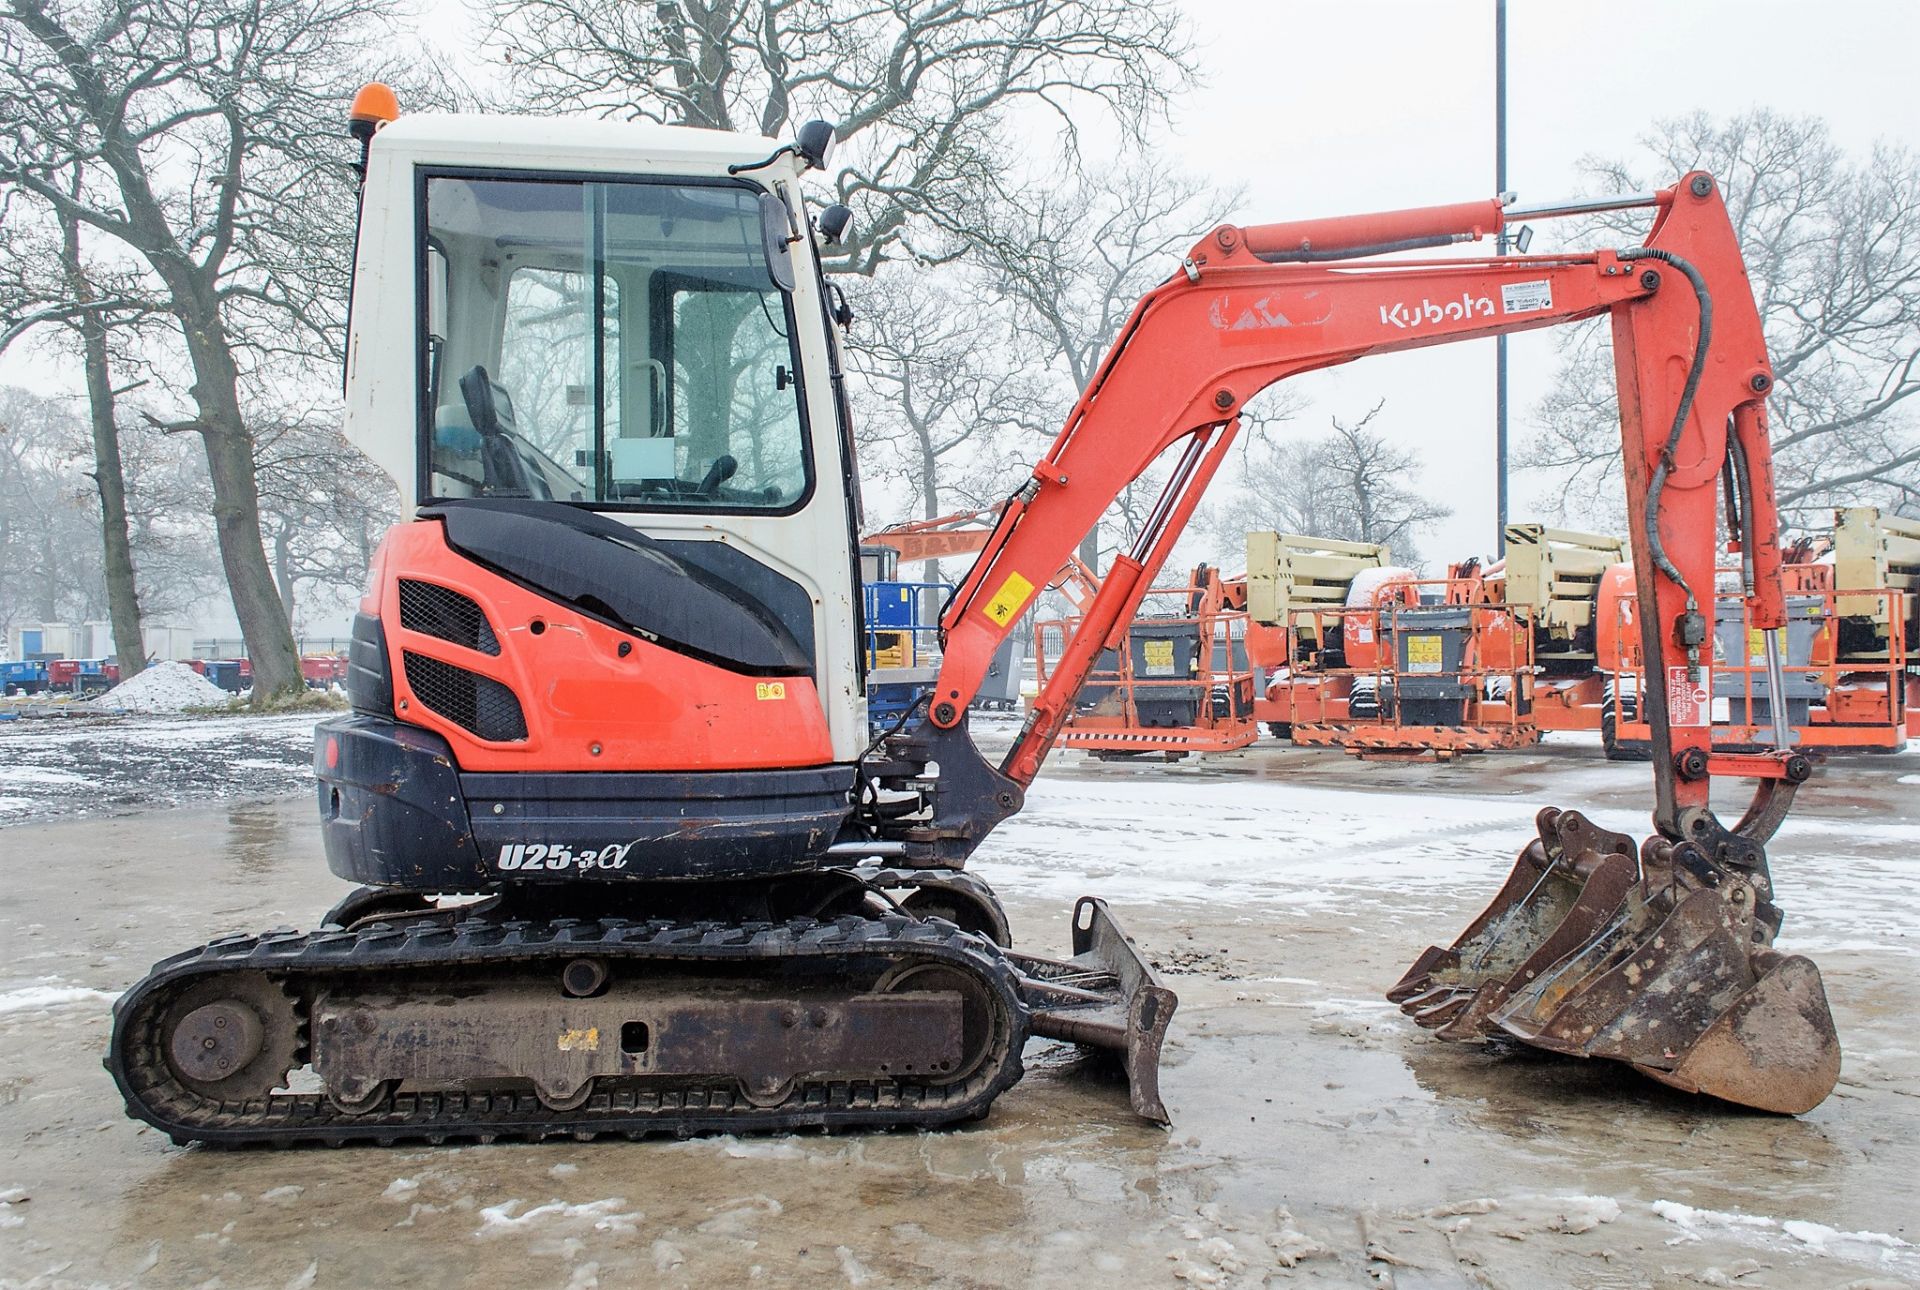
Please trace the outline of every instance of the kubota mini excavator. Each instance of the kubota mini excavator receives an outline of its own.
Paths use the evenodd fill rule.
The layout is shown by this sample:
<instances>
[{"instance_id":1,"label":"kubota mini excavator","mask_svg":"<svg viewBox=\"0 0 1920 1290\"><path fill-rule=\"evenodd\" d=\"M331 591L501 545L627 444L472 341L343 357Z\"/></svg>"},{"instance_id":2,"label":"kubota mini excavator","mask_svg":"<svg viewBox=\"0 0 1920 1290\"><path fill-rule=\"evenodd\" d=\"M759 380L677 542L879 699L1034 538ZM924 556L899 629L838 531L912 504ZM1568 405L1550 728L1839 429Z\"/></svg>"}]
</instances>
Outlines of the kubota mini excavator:
<instances>
[{"instance_id":1,"label":"kubota mini excavator","mask_svg":"<svg viewBox=\"0 0 1920 1290\"><path fill-rule=\"evenodd\" d=\"M813 122L790 144L631 123L399 114L390 93L373 86L355 103L364 174L347 355L347 428L419 508L383 542L355 628L348 715L319 727L315 757L328 865L361 885L313 933L226 937L163 961L117 1003L109 1064L131 1111L177 1140L285 1144L938 1124L978 1117L1019 1075L1032 1034L1109 1047L1124 1055L1136 1109L1159 1119L1158 1052L1173 1002L1097 900L1076 907L1071 960L1013 953L997 901L963 865L1022 800L1097 654L1123 631L1232 442L1246 400L1285 376L1377 353L1611 314L1646 652L1658 795L1645 848L1552 810L1494 906L1454 948L1429 951L1395 995L1453 1037L1503 1032L1559 1050L1619 1057L1668 1082L1777 1111L1813 1106L1834 1082L1837 1049L1816 970L1769 947L1780 920L1762 851L1809 766L1798 754L1713 755L1704 719L1718 479L1729 476L1757 624L1780 623L1778 552L1764 411L1768 359L1731 226L1709 175L1618 203L1653 210L1646 246L1544 257L1369 259L1488 236L1514 213L1498 201L1213 231L1137 307L1050 450L1012 495L945 613L943 667L913 724L870 744L860 688L855 470L835 325L845 317L815 255L847 227L844 207L807 217L799 181L825 162L832 130ZM970 739L964 714L1000 640L1122 488L1171 448L1171 477L1144 528L1112 566L1002 764L988 765ZM1713 777L1757 777L1755 806L1730 830L1707 805Z\"/></svg>"}]
</instances>

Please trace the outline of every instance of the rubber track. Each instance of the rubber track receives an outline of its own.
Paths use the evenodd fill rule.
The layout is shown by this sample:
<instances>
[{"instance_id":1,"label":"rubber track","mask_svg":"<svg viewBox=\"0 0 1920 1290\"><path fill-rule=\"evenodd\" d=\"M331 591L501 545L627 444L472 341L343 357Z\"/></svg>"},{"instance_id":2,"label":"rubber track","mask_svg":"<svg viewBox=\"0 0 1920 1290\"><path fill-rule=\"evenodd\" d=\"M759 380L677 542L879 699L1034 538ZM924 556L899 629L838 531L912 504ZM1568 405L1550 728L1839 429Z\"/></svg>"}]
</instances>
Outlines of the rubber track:
<instances>
[{"instance_id":1,"label":"rubber track","mask_svg":"<svg viewBox=\"0 0 1920 1290\"><path fill-rule=\"evenodd\" d=\"M353 929L224 937L162 961L115 1003L112 1042L105 1063L125 1098L128 1113L183 1143L195 1141L224 1146L519 1140L785 1131L807 1128L931 1127L978 1117L1019 1078L1028 1022L1009 963L990 942L946 924L891 915L883 918L799 919L779 924L673 923L575 919L378 922ZM163 1056L159 1028L171 999L187 985L221 971L261 972L285 986L351 983L363 989L403 985L416 974L552 962L553 967L581 955L686 968L700 963L762 961L773 976L782 962L835 959L949 963L977 977L999 1003L991 1049L981 1066L963 1082L948 1086L897 1080L819 1081L800 1085L776 1108L754 1107L730 1080L657 1092L615 1085L572 1111L549 1110L531 1092L397 1093L379 1110L353 1116L338 1111L323 1094L279 1092L247 1101L223 1102L192 1092L177 1082Z\"/></svg>"}]
</instances>

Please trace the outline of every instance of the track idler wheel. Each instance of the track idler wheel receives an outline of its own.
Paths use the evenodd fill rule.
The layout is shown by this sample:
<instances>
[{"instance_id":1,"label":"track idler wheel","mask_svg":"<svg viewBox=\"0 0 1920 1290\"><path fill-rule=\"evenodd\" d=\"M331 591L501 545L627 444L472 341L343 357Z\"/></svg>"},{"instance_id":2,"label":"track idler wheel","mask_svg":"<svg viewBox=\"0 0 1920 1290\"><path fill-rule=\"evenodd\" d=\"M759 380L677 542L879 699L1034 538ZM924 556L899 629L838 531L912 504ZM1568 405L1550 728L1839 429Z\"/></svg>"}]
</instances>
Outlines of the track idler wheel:
<instances>
[{"instance_id":1,"label":"track idler wheel","mask_svg":"<svg viewBox=\"0 0 1920 1290\"><path fill-rule=\"evenodd\" d=\"M950 1068L933 1072L904 1072L938 1085L956 1083L972 1074L993 1050L996 1041L993 1001L986 997L978 980L964 971L942 964L914 964L890 971L874 987L874 993L951 992L959 996L961 1004L960 1058Z\"/></svg>"},{"instance_id":2,"label":"track idler wheel","mask_svg":"<svg viewBox=\"0 0 1920 1290\"><path fill-rule=\"evenodd\" d=\"M299 1025L292 1000L265 975L258 973L239 973L202 981L184 990L168 1009L162 1032L166 1064L181 1085L202 1096L223 1101L242 1101L266 1095L283 1084L299 1056Z\"/></svg>"}]
</instances>

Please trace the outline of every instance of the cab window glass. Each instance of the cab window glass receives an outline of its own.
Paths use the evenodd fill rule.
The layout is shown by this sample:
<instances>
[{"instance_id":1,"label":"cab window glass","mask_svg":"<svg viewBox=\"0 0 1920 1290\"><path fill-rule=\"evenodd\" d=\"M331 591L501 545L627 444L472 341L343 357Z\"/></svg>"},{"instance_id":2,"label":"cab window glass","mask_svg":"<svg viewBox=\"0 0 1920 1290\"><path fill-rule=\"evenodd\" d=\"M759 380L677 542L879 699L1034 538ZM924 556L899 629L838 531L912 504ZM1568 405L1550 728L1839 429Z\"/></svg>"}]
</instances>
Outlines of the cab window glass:
<instances>
[{"instance_id":1,"label":"cab window glass","mask_svg":"<svg viewBox=\"0 0 1920 1290\"><path fill-rule=\"evenodd\" d=\"M734 186L431 176L428 180L421 260L426 313L421 341L428 381L422 413L431 497L530 497L612 508L786 509L798 504L811 487L805 422L787 298L768 271L758 193Z\"/></svg>"}]
</instances>

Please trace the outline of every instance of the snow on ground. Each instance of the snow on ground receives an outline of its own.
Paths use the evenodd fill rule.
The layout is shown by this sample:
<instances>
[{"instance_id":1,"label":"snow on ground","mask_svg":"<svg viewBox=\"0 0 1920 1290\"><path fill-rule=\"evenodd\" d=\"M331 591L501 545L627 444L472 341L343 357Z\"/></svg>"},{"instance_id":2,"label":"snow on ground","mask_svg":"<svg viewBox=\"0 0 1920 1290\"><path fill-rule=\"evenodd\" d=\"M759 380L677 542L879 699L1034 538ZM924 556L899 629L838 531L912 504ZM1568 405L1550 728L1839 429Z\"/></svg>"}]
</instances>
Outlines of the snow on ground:
<instances>
[{"instance_id":1,"label":"snow on ground","mask_svg":"<svg viewBox=\"0 0 1920 1290\"><path fill-rule=\"evenodd\" d=\"M138 713L179 713L191 707L225 706L232 697L183 662L163 661L152 665L108 691L99 701L101 707L119 708Z\"/></svg>"},{"instance_id":2,"label":"snow on ground","mask_svg":"<svg viewBox=\"0 0 1920 1290\"><path fill-rule=\"evenodd\" d=\"M311 785L312 729L323 714L309 712L283 716L83 718L10 722L0 726L0 826L32 820L111 812L229 798L279 796L305 790Z\"/></svg>"},{"instance_id":3,"label":"snow on ground","mask_svg":"<svg viewBox=\"0 0 1920 1290\"><path fill-rule=\"evenodd\" d=\"M1400 923L1410 913L1492 896L1535 831L1534 812L1549 801L1581 809L1599 825L1640 837L1648 831L1645 812L1594 809L1587 793L1608 779L1630 784L1645 768L1602 764L1590 778L1585 767L1555 776L1568 782L1547 795L1482 795L1457 782L1450 791L1366 791L1324 786L1325 775L1305 767L1292 777L1209 776L1158 768L1043 776L1030 787L1025 811L1002 825L972 866L994 886L1068 906L1079 895L1097 893L1119 904L1258 906L1302 921L1338 909L1362 926ZM1864 943L1883 951L1920 957L1920 938L1903 897L1913 854L1920 849L1920 825L1879 820L1868 825L1801 812L1791 817L1769 850L1775 882L1790 916L1779 945L1790 952L1812 953Z\"/></svg>"},{"instance_id":4,"label":"snow on ground","mask_svg":"<svg viewBox=\"0 0 1920 1290\"><path fill-rule=\"evenodd\" d=\"M597 1201L572 1204L556 1199L521 1212L516 1212L527 1202L517 1198L480 1210L482 1225L475 1235L490 1236L523 1231L547 1223L581 1223L589 1219L594 1231L631 1234L645 1215L637 1211L622 1211L627 1201L617 1197Z\"/></svg>"},{"instance_id":5,"label":"snow on ground","mask_svg":"<svg viewBox=\"0 0 1920 1290\"><path fill-rule=\"evenodd\" d=\"M81 1003L111 1002L117 995L92 988L64 986L50 978L39 984L0 992L0 1016L18 1013L45 1012L55 1007Z\"/></svg>"},{"instance_id":6,"label":"snow on ground","mask_svg":"<svg viewBox=\"0 0 1920 1290\"><path fill-rule=\"evenodd\" d=\"M1293 780L1202 779L1188 775L1127 774L1095 779L1041 778L1030 788L1024 813L1003 825L983 855L980 871L996 884L1068 900L1095 889L1135 902L1244 903L1320 908L1344 904L1351 891L1374 895L1387 888L1404 895L1452 886L1466 874L1503 874L1533 830L1534 804L1525 800L1430 796L1411 801L1395 795L1317 787L1310 771ZM1091 834L1105 845L1089 846Z\"/></svg>"},{"instance_id":7,"label":"snow on ground","mask_svg":"<svg viewBox=\"0 0 1920 1290\"><path fill-rule=\"evenodd\" d=\"M1657 1200L1650 1206L1655 1214L1675 1227L1679 1233L1668 1240L1667 1245L1679 1245L1731 1234L1762 1249L1828 1255L1905 1276L1920 1274L1920 1248L1898 1237L1872 1231L1844 1231L1816 1222L1702 1209L1667 1200Z\"/></svg>"}]
</instances>

